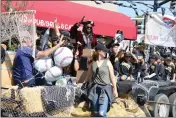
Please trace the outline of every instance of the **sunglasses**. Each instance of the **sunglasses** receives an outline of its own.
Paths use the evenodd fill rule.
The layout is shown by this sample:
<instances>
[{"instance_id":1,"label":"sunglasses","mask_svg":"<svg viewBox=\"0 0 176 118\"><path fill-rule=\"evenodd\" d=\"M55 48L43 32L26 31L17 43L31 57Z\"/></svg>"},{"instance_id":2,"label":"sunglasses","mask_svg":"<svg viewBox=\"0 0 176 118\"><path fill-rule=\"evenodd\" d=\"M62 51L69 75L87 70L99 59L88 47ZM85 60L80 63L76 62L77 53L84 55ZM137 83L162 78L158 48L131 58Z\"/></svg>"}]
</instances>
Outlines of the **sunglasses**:
<instances>
[{"instance_id":1,"label":"sunglasses","mask_svg":"<svg viewBox=\"0 0 176 118\"><path fill-rule=\"evenodd\" d=\"M87 26L87 29L92 29L92 27Z\"/></svg>"},{"instance_id":2,"label":"sunglasses","mask_svg":"<svg viewBox=\"0 0 176 118\"><path fill-rule=\"evenodd\" d=\"M96 73L99 73L99 67L96 68Z\"/></svg>"}]
</instances>

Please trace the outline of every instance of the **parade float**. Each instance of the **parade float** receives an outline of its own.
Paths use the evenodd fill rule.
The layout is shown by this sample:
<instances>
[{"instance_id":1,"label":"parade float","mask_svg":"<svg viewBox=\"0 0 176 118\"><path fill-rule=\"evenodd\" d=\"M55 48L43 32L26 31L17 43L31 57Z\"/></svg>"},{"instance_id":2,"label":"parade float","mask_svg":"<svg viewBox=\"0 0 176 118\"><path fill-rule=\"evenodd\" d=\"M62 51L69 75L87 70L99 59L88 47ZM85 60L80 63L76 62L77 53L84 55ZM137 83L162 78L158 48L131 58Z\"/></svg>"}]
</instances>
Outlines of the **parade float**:
<instances>
[{"instance_id":1,"label":"parade float","mask_svg":"<svg viewBox=\"0 0 176 118\"><path fill-rule=\"evenodd\" d=\"M1 111L1 116L22 117L30 117L34 116L39 117L49 117L53 116L57 117L86 116L91 116L91 112L87 108L84 102L77 103L75 100L76 96L80 97L81 91L81 84L75 84L75 78L68 77L64 79L67 81L59 82L58 86L42 86L29 88L27 87L20 88L16 86L13 86L12 73L12 68L15 52L6 52L5 62L1 64L2 80L2 86ZM176 99L175 94L175 83L168 82L162 83L151 81L147 81L144 79L140 79L143 81L126 81L118 83L118 89L120 97L119 102L112 104L111 109L106 116L113 117L134 117L157 116L168 116L170 111L171 116L175 116L175 103ZM36 11L24 11L22 12L4 13L4 19L2 20L5 31L1 34L1 38L5 40L11 40L12 36L16 37L21 40L23 36L20 32L24 31L28 31L30 35L27 37L33 39L35 38L35 15L34 15ZM97 25L100 29L96 28L95 32L100 33L106 33L104 34L110 36L114 35L115 31L120 28L124 31L125 39L136 39L136 28L130 20L127 28L125 25L114 26L114 24L110 25L114 32L110 33L108 29L105 31L100 30L102 26L107 27L100 21ZM52 67L51 62L45 61L45 64L43 68L37 67L40 65L40 61L36 62L36 67L40 71L47 71L46 75L50 81L56 78L62 74L62 70L58 67ZM77 22L84 14L79 14L74 20L63 15L60 19L66 19L64 22L68 21L72 23ZM85 77L86 71L84 70L79 70L78 75L76 79L81 80L81 77ZM37 25L41 25L48 24L46 26L50 27L49 24L51 23L40 21ZM44 2L42 6L40 10L47 10L42 7L51 6ZM41 11L37 16L43 18L45 13ZM116 24L121 24L117 16L117 19L111 22L112 23L119 22ZM53 73L52 68L57 68L59 73ZM96 21L98 19L93 19L94 17L89 14L87 15L91 18ZM65 29L69 30L68 29L68 25L64 25ZM62 9L66 10L67 8L63 5ZM91 53L90 53L85 56L90 57ZM164 110L167 111L163 113L159 112ZM56 16L48 13L47 14L51 15L54 17ZM62 3L66 5L71 3ZM71 11L68 11L67 14L70 14ZM115 12L110 15L115 15ZM125 17L122 14L121 17ZM157 36L151 36L155 38ZM153 43L156 45L156 42ZM35 46L32 48L35 49ZM33 43L35 44L35 40ZM151 35L150 33L147 34ZM127 86L129 87L122 87ZM147 106L145 105L150 104Z\"/></svg>"}]
</instances>

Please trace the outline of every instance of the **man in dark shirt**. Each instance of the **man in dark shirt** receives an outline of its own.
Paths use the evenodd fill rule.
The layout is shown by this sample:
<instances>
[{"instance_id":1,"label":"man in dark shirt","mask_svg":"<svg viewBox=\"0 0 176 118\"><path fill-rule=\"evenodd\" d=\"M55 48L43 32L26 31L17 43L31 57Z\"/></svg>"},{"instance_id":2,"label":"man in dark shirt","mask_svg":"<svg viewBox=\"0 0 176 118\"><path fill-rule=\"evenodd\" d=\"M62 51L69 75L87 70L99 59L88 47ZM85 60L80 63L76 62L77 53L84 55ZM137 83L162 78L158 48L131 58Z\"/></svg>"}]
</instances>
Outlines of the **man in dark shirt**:
<instances>
[{"instance_id":1,"label":"man in dark shirt","mask_svg":"<svg viewBox=\"0 0 176 118\"><path fill-rule=\"evenodd\" d=\"M34 57L32 55L33 51L32 46L32 41L24 39L22 43L22 47L21 47L17 50L16 55L14 59L13 70L13 77L15 85L21 85L22 82L24 86L35 86L36 84L36 82L40 84L43 82L43 84L45 84L44 79L36 77L38 75L35 70L33 66L34 61ZM55 47L48 49L44 51L35 51L35 58L46 57L53 53L53 52L65 42L62 40L63 36L62 36L59 42Z\"/></svg>"},{"instance_id":2,"label":"man in dark shirt","mask_svg":"<svg viewBox=\"0 0 176 118\"><path fill-rule=\"evenodd\" d=\"M111 49L110 60L114 68L114 72L115 76L118 74L119 70L119 60L117 56L118 52L119 43L115 43L117 44L111 44Z\"/></svg>"},{"instance_id":3,"label":"man in dark shirt","mask_svg":"<svg viewBox=\"0 0 176 118\"><path fill-rule=\"evenodd\" d=\"M150 56L150 62L148 70L149 75L153 74L157 74L153 77L152 78L157 80L158 67L157 69L158 65L157 61L158 59L158 55L153 54L151 55Z\"/></svg>"},{"instance_id":4,"label":"man in dark shirt","mask_svg":"<svg viewBox=\"0 0 176 118\"><path fill-rule=\"evenodd\" d=\"M130 59L132 56L130 52L127 52L126 54L125 52L124 59L120 64L120 69L119 76L118 80L123 80L121 81L126 80L132 80L133 79L132 74L132 66L130 60Z\"/></svg>"},{"instance_id":5,"label":"man in dark shirt","mask_svg":"<svg viewBox=\"0 0 176 118\"><path fill-rule=\"evenodd\" d=\"M150 60L151 62L149 66L148 73L149 71L149 75L155 74L155 76L153 76L149 79L158 80L163 80L164 78L165 71L164 70L164 65L162 63L158 63L158 59L162 59L161 58L159 55L155 54L154 54L150 56Z\"/></svg>"}]
</instances>

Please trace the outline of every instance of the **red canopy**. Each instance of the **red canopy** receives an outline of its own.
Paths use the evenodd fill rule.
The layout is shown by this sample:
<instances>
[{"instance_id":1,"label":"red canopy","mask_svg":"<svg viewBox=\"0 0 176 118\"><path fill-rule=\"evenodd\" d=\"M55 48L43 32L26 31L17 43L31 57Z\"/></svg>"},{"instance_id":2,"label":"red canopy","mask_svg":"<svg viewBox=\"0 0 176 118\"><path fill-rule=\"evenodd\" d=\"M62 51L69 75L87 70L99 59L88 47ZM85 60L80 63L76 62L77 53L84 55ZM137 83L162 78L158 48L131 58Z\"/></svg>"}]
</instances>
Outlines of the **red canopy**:
<instances>
[{"instance_id":1,"label":"red canopy","mask_svg":"<svg viewBox=\"0 0 176 118\"><path fill-rule=\"evenodd\" d=\"M80 21L83 16L86 16L87 21L88 20L93 20L95 24L94 31L95 34L110 36L114 37L115 34L118 29L123 31L125 38L131 40L135 40L137 36L137 33L136 26L132 20L127 16L123 14L116 12L114 12L97 8L92 7L71 2L67 1L33 1L33 6L29 8L36 11L36 17L35 15L36 20L36 24L37 26L46 27L53 27L53 22L55 17L59 18L58 19L59 25L61 29L64 29L69 30L71 26L75 23Z\"/></svg>"}]
</instances>

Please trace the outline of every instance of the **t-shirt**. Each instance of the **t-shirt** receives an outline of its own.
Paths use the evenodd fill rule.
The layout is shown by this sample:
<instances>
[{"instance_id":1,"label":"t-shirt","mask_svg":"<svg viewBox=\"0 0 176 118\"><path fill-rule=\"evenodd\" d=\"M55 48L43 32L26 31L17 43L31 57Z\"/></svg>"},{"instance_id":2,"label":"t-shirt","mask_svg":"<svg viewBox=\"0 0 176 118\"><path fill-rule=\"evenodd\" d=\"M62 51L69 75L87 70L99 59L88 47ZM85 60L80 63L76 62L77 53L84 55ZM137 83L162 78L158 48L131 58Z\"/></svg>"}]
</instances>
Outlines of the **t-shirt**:
<instances>
[{"instance_id":1,"label":"t-shirt","mask_svg":"<svg viewBox=\"0 0 176 118\"><path fill-rule=\"evenodd\" d=\"M119 60L115 60L113 67L114 69L114 75L117 75L120 71L120 67L119 69L120 64Z\"/></svg>"},{"instance_id":2,"label":"t-shirt","mask_svg":"<svg viewBox=\"0 0 176 118\"><path fill-rule=\"evenodd\" d=\"M31 47L24 46L24 47L19 48L16 53L16 55L14 59L13 70L13 79L16 80L24 81L30 79L32 77L33 77L34 72L33 61L34 63L34 58L32 57L32 53L33 51ZM35 54L36 55L37 55L38 51L36 49Z\"/></svg>"},{"instance_id":3,"label":"t-shirt","mask_svg":"<svg viewBox=\"0 0 176 118\"><path fill-rule=\"evenodd\" d=\"M138 73L140 70L140 63L132 63L132 72L133 78L137 79Z\"/></svg>"},{"instance_id":4,"label":"t-shirt","mask_svg":"<svg viewBox=\"0 0 176 118\"><path fill-rule=\"evenodd\" d=\"M173 78L174 70L175 72L174 66L170 65L165 65L167 64L164 65L165 71L165 78L169 77L169 79L172 79Z\"/></svg>"},{"instance_id":5,"label":"t-shirt","mask_svg":"<svg viewBox=\"0 0 176 118\"><path fill-rule=\"evenodd\" d=\"M149 65L148 71L150 75L151 74L153 73L157 74L157 65L152 63Z\"/></svg>"},{"instance_id":6,"label":"t-shirt","mask_svg":"<svg viewBox=\"0 0 176 118\"><path fill-rule=\"evenodd\" d=\"M130 76L128 75L132 74L132 67L131 63L129 63L122 61L124 62L120 63L120 75L125 75Z\"/></svg>"}]
</instances>

